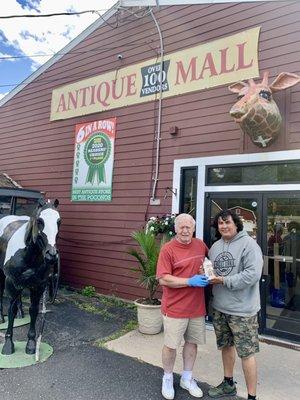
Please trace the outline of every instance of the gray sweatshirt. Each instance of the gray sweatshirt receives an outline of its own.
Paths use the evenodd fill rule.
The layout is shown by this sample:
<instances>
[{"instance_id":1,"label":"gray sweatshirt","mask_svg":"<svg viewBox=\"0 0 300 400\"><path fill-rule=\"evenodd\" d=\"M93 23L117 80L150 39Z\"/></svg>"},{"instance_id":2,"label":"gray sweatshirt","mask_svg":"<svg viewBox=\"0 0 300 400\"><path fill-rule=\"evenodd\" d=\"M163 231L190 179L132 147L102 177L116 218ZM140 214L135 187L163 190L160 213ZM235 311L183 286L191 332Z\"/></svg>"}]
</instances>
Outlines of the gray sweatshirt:
<instances>
[{"instance_id":1,"label":"gray sweatshirt","mask_svg":"<svg viewBox=\"0 0 300 400\"><path fill-rule=\"evenodd\" d=\"M241 231L234 236L230 241L226 241L222 238L213 244L209 252L209 257L214 267L215 275L224 277L224 285L217 284L213 286L213 297L212 306L217 310L227 314L242 316L254 316L260 309L260 304L259 281L262 273L263 261L261 250L256 241L249 236L246 231Z\"/></svg>"}]
</instances>

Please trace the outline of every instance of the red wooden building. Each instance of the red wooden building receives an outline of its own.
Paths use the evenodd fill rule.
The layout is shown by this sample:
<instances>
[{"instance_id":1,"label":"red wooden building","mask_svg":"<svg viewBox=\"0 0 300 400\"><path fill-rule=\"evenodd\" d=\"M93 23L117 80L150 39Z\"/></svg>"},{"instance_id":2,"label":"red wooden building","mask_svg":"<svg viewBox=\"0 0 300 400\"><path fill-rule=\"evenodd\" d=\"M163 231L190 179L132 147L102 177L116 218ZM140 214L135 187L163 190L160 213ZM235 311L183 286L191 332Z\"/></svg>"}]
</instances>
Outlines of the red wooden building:
<instances>
[{"instance_id":1,"label":"red wooden building","mask_svg":"<svg viewBox=\"0 0 300 400\"><path fill-rule=\"evenodd\" d=\"M26 188L44 191L48 198L59 198L62 221L59 244L62 260L63 279L73 286L94 285L98 292L133 299L145 294L137 283L132 260L126 251L132 244L129 233L142 227L149 217L174 212L190 211L196 218L196 235L210 243L213 238L210 225L212 215L217 209L238 207L252 211L257 221L257 239L267 257L268 228L277 220L288 228L289 221L300 221L300 84L273 95L283 116L283 129L276 141L264 147L258 146L246 136L228 113L237 98L227 87L238 80L257 79L269 70L271 82L281 71L300 74L300 3L296 1L262 2L257 2L153 7L152 13L148 8L112 8L59 53L0 101L0 169ZM75 133L85 124L112 119L116 121L111 201L79 201L71 196L75 167L74 157ZM292 309L278 317L270 303L269 296L272 286L272 272L266 265L262 287L263 312L262 331L280 336L297 337L299 322ZM300 309L299 260L285 267L294 272L295 278L296 309ZM158 83L161 66L164 72L162 89ZM282 281L282 291L286 290L286 282Z\"/></svg>"}]
</instances>

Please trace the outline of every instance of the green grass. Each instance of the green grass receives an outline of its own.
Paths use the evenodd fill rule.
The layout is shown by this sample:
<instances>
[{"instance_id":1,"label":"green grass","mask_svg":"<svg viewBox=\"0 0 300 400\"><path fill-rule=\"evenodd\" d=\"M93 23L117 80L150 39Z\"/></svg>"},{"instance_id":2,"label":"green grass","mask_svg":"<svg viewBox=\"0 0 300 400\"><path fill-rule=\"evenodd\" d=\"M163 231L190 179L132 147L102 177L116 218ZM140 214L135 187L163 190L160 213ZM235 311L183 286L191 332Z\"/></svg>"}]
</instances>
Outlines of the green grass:
<instances>
[{"instance_id":1,"label":"green grass","mask_svg":"<svg viewBox=\"0 0 300 400\"><path fill-rule=\"evenodd\" d=\"M87 312L99 315L101 315L105 321L116 318L115 317L114 314L110 313L109 311L105 309L101 309L92 304L88 303L83 303L76 301L74 301L74 304L80 309Z\"/></svg>"},{"instance_id":2,"label":"green grass","mask_svg":"<svg viewBox=\"0 0 300 400\"><path fill-rule=\"evenodd\" d=\"M109 296L97 295L96 297L98 298L101 303L109 307L118 307L130 309L136 309L136 306L132 303L131 303L124 301L121 299L114 296Z\"/></svg>"},{"instance_id":3,"label":"green grass","mask_svg":"<svg viewBox=\"0 0 300 400\"><path fill-rule=\"evenodd\" d=\"M104 338L102 338L98 340L96 340L94 344L98 347L99 347L103 348L108 341L114 340L137 328L138 324L139 323L135 320L130 320L121 329L111 335Z\"/></svg>"}]
</instances>

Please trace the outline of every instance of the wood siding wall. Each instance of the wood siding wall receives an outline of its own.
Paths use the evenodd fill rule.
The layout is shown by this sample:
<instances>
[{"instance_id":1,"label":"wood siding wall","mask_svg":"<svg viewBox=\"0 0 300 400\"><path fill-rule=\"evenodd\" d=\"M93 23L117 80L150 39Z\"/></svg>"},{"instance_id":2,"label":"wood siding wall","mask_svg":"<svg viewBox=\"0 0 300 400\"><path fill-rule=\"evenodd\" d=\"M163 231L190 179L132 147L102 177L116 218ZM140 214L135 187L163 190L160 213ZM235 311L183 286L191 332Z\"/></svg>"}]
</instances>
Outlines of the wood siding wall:
<instances>
[{"instance_id":1,"label":"wood siding wall","mask_svg":"<svg viewBox=\"0 0 300 400\"><path fill-rule=\"evenodd\" d=\"M118 16L110 19L111 26L105 24L93 33L0 108L0 171L8 174L25 188L37 189L45 192L48 198L59 198L62 221L59 245L62 256L63 278L73 286L93 285L100 292L132 299L145 294L136 283L136 275L131 269L134 264L126 251L131 244L130 233L144 225L145 218L171 211L170 197L164 198L165 188L172 185L173 159L219 155L300 148L300 84L275 96L283 113L285 132L273 145L263 150L256 147L244 136L229 116L228 112L236 97L223 86L163 100L160 169L157 195L161 200L161 207L148 206L155 159L155 147L154 142L157 120L157 101L121 108L106 112L54 122L49 122L51 94L53 88L145 60L159 54L159 40L156 28L150 16L138 19L123 10ZM166 53L172 52L236 33L257 26L261 26L259 45L259 71L270 70L270 80L283 71L300 73L300 3L296 2L276 2L162 7L155 13L162 31ZM109 203L71 203L70 196L72 177L75 123L117 116L117 127L113 183L113 201ZM169 134L169 127L175 125L179 127L179 134L174 137ZM119 52L124 56L122 62L117 59Z\"/></svg>"}]
</instances>

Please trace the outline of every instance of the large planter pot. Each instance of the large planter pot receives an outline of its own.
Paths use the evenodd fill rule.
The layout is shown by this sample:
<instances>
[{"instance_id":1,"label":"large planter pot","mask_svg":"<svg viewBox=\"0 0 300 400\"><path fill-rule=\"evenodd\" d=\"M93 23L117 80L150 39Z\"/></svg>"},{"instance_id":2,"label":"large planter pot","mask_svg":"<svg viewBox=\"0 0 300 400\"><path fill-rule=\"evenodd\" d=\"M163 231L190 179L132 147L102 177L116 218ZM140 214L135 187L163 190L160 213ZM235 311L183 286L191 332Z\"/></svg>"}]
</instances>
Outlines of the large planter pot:
<instances>
[{"instance_id":1,"label":"large planter pot","mask_svg":"<svg viewBox=\"0 0 300 400\"><path fill-rule=\"evenodd\" d=\"M160 332L162 328L162 322L163 324L162 316L160 308L160 305L154 305L142 304L140 299L134 302L137 307L138 325L138 329L141 333L146 334L156 334Z\"/></svg>"}]
</instances>

